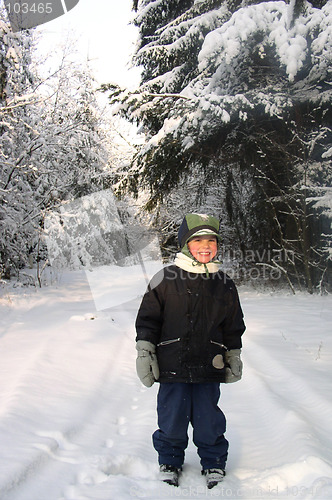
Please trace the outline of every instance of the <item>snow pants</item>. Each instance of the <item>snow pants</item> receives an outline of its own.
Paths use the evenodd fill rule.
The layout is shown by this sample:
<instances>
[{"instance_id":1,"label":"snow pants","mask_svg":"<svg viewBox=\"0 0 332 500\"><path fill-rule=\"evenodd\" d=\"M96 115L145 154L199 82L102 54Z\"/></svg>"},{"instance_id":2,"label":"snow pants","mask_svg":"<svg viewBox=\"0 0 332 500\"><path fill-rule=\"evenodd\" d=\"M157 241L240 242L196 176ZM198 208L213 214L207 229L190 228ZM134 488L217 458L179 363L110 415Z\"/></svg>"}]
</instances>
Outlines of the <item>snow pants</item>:
<instances>
[{"instance_id":1,"label":"snow pants","mask_svg":"<svg viewBox=\"0 0 332 500\"><path fill-rule=\"evenodd\" d=\"M193 441L196 446L200 461L203 469L214 468L225 468L228 451L228 442L224 436L226 428L226 419L218 404L220 396L220 383L212 383L193 384L188 383L160 383L157 401L158 423L159 428L152 436L154 447L158 453L159 464L166 464L181 467L184 461L185 451L188 444L188 427L190 422L193 428Z\"/></svg>"}]
</instances>

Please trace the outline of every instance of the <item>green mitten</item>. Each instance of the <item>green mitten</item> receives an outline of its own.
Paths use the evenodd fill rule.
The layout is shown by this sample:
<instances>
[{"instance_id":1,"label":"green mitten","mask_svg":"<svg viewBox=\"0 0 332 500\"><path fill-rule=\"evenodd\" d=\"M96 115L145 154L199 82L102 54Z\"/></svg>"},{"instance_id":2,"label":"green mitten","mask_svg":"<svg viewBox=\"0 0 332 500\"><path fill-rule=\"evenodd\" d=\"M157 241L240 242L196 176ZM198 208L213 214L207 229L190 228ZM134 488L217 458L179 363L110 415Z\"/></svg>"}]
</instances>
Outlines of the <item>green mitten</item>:
<instances>
[{"instance_id":1,"label":"green mitten","mask_svg":"<svg viewBox=\"0 0 332 500\"><path fill-rule=\"evenodd\" d=\"M240 357L241 353L241 349L235 349L227 351L226 350L225 357L226 368L225 373L225 383L232 383L240 380L242 376L242 370L243 364Z\"/></svg>"},{"instance_id":2,"label":"green mitten","mask_svg":"<svg viewBox=\"0 0 332 500\"><path fill-rule=\"evenodd\" d=\"M142 340L136 341L136 348L138 352L136 362L136 369L138 376L143 384L147 387L151 387L155 381L159 379L159 368L156 353L156 349L155 345L150 342Z\"/></svg>"}]
</instances>

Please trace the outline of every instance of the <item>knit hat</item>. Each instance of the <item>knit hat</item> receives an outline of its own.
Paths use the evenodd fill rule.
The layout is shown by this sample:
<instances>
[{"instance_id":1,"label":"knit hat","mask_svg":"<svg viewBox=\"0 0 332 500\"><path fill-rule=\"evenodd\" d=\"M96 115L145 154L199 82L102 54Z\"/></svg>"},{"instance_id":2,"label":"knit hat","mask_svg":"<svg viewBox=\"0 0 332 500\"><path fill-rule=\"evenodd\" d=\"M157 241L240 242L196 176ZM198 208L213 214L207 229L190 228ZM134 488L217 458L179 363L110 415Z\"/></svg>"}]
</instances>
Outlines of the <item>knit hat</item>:
<instances>
[{"instance_id":1,"label":"knit hat","mask_svg":"<svg viewBox=\"0 0 332 500\"><path fill-rule=\"evenodd\" d=\"M203 214L188 213L184 218L178 232L178 239L181 250L191 238L195 236L208 235L214 235L220 240L221 238L219 234L219 221L215 217Z\"/></svg>"}]
</instances>

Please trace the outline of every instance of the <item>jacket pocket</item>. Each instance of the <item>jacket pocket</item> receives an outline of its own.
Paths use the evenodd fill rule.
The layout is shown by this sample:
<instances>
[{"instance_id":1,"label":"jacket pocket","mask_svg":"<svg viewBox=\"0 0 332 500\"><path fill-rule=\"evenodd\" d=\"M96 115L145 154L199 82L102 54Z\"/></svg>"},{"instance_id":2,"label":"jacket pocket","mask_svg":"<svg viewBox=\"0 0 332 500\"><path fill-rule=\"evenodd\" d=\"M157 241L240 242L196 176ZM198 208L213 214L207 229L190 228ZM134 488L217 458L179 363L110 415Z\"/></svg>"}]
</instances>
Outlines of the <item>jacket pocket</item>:
<instances>
[{"instance_id":1,"label":"jacket pocket","mask_svg":"<svg viewBox=\"0 0 332 500\"><path fill-rule=\"evenodd\" d=\"M180 340L180 338L176 338L178 339L173 339L164 341L157 344L157 347L169 345L173 343L179 342Z\"/></svg>"},{"instance_id":2,"label":"jacket pocket","mask_svg":"<svg viewBox=\"0 0 332 500\"><path fill-rule=\"evenodd\" d=\"M227 349L223 344L213 340L210 340L211 347L210 352L210 359L213 369L219 371L224 369L225 367L225 360L224 356Z\"/></svg>"},{"instance_id":3,"label":"jacket pocket","mask_svg":"<svg viewBox=\"0 0 332 500\"><path fill-rule=\"evenodd\" d=\"M223 352L227 351L227 347L221 343L211 340L210 339L211 344L214 344L220 347L223 351Z\"/></svg>"},{"instance_id":4,"label":"jacket pocket","mask_svg":"<svg viewBox=\"0 0 332 500\"><path fill-rule=\"evenodd\" d=\"M160 372L160 376L172 376L177 375L179 371L181 366L180 360L180 356L181 348L180 338L175 338L177 339L172 339L163 341L157 344L157 355Z\"/></svg>"}]
</instances>

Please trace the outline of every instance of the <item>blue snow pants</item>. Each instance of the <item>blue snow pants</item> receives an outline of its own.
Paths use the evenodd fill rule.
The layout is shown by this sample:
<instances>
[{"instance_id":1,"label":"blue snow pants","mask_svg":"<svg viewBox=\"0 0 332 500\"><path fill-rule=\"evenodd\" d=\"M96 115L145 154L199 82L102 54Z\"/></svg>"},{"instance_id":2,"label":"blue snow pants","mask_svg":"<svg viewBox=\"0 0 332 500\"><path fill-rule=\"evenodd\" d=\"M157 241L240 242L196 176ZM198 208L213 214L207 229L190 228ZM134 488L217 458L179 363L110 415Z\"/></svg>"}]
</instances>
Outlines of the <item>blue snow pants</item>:
<instances>
[{"instance_id":1,"label":"blue snow pants","mask_svg":"<svg viewBox=\"0 0 332 500\"><path fill-rule=\"evenodd\" d=\"M228 451L228 442L224 436L226 429L226 419L218 404L220 396L220 383L160 383L157 401L158 423L159 429L155 431L152 437L154 447L158 453L159 464L166 464L181 467L184 461L185 451L188 444L188 427L190 422L193 428L193 441L196 446L200 461L203 469L214 468L225 468Z\"/></svg>"}]
</instances>

